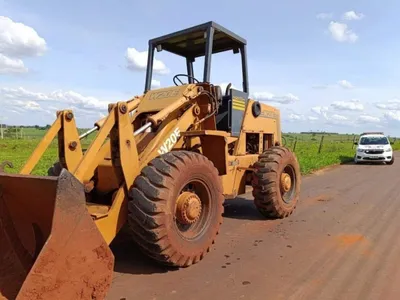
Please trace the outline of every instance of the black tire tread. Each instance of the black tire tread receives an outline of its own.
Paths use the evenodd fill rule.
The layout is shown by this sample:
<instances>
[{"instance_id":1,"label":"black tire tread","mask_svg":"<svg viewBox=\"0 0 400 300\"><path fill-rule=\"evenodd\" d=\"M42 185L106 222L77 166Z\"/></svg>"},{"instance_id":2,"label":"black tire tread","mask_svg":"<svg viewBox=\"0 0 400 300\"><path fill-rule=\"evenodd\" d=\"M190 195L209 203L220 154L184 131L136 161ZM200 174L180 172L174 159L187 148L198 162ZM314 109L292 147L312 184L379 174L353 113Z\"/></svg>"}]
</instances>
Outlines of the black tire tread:
<instances>
[{"instance_id":1,"label":"black tire tread","mask_svg":"<svg viewBox=\"0 0 400 300\"><path fill-rule=\"evenodd\" d=\"M169 241L166 229L167 224L164 224L162 216L166 211L165 207L170 189L169 187L174 186L173 174L184 168L188 168L192 162L200 162L203 164L208 164L218 176L218 172L213 163L204 156L197 153L186 151L172 151L154 159L145 167L135 181L134 186L130 189L128 207L128 221L133 238L139 246L147 255L163 264L173 266L186 267L200 261L209 250L215 239L215 236L212 242L200 255L186 256L180 255L178 251L172 247ZM221 215L218 215L218 227L222 224L223 203L224 197L221 183L221 187L217 194L221 195L219 199L212 199L215 201L219 201L222 211Z\"/></svg>"},{"instance_id":2,"label":"black tire tread","mask_svg":"<svg viewBox=\"0 0 400 300\"><path fill-rule=\"evenodd\" d=\"M285 218L292 214L296 207L297 203L297 199L295 199L293 206L288 209L284 207L278 197L279 189L279 184L278 177L279 167L283 158L288 157L294 162L294 168L298 170L299 167L296 156L288 148L281 146L275 146L270 148L260 155L258 161L255 165L255 171L253 174L252 184L254 201L255 205L261 214L269 218ZM300 178L298 178L298 184L300 184Z\"/></svg>"}]
</instances>

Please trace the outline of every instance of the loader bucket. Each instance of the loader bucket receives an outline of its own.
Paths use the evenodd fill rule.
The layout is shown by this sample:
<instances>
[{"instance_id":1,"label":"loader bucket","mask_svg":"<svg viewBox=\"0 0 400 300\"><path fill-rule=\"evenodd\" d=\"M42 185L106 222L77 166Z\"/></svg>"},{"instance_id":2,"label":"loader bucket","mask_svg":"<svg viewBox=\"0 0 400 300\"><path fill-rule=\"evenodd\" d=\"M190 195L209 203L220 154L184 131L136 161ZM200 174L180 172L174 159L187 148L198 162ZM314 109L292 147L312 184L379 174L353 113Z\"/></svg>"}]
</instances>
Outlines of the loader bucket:
<instances>
[{"instance_id":1,"label":"loader bucket","mask_svg":"<svg viewBox=\"0 0 400 300\"><path fill-rule=\"evenodd\" d=\"M86 208L83 185L70 173L64 169L58 177L45 177L22 175L15 175L0 173L0 299L15 299L20 300L35 299L104 299L111 283L114 264L114 256L90 216Z\"/></svg>"}]
</instances>

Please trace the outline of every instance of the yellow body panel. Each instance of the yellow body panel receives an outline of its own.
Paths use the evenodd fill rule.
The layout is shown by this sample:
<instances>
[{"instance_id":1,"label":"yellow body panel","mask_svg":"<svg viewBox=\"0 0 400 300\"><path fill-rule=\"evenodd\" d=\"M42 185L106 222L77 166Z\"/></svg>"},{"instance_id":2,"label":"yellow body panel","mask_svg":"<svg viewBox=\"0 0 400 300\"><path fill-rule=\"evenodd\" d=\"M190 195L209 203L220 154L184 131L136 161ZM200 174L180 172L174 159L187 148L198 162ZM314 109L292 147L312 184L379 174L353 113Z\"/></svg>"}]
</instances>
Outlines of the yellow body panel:
<instances>
[{"instance_id":1,"label":"yellow body panel","mask_svg":"<svg viewBox=\"0 0 400 300\"><path fill-rule=\"evenodd\" d=\"M79 140L73 149L70 143L78 139L74 118L64 124L66 116L72 111L59 111L57 119L22 170L21 174L29 174L51 141L58 134L65 140L60 146L64 166L72 172L74 176L90 190L96 185L96 191L102 195L113 192L114 196L110 204L96 205L88 205L88 209L92 214L99 229L108 244L112 241L126 219L126 190L130 187L142 168L157 156L170 151L182 149L194 149L209 158L218 169L223 182L224 194L228 199L245 192L245 186L250 183L247 177L258 157L265 149L262 144L264 140L264 135L269 135L273 144L281 141L280 124L280 111L272 107L261 103L261 114L256 118L252 113L253 100L245 101L239 97L232 98L232 108L244 111L240 136L233 138L229 132L219 131L215 126L215 117L207 118L212 122L205 122L204 117L209 109L200 96L202 88L192 84L155 90L134 98L128 102L121 102L110 106L110 112L108 116L97 123L101 127L96 137L83 156ZM146 120L159 128L154 131L133 136L133 132L143 126L143 122L136 124L136 119L149 113ZM258 153L248 154L246 148L246 140L249 133L259 135ZM195 130L201 126L203 130ZM92 176L96 176L95 183ZM138 149L140 143L144 144Z\"/></svg>"},{"instance_id":2,"label":"yellow body panel","mask_svg":"<svg viewBox=\"0 0 400 300\"><path fill-rule=\"evenodd\" d=\"M189 85L182 85L182 86L162 88L148 91L144 96L138 108L138 112L144 113L147 112L152 112L156 111L157 112L176 102L176 100L183 96L185 92Z\"/></svg>"},{"instance_id":3,"label":"yellow body panel","mask_svg":"<svg viewBox=\"0 0 400 300\"><path fill-rule=\"evenodd\" d=\"M152 238L159 241L166 236L164 231L169 230L172 223L156 224L160 214L172 215L175 207L170 198L161 199L161 194L174 195L180 191L172 191L171 187L187 186L186 196L177 202L178 218L185 221L195 220L200 211L213 211L201 208L202 202L212 206L218 206L217 211L209 214L219 219L203 218L214 233L203 240L211 241L222 221L223 199L219 182L221 178L223 194L227 199L245 193L260 154L275 145L281 144L280 112L276 108L247 99L248 91L247 68L245 61L245 48L243 44L233 51L241 52L243 68L243 92L233 90L224 97L220 87L208 83L209 73L205 67L205 82L150 90L152 52L150 51L145 93L125 101L109 104L107 116L97 121L87 135L97 130L97 134L84 154L72 110L58 111L55 121L17 176L0 173L0 242L6 240L8 244L0 250L0 262L11 254L15 255L15 265L6 270L17 269L18 273L28 277L20 292L20 299L28 299L29 291L48 291L46 298L57 299L61 294L68 299L80 294L84 299L94 298L103 299L106 288L111 283L114 257L108 246L128 220L128 211L137 218L132 223L139 222L134 235L143 238L141 245L147 244L154 250ZM51 170L52 177L31 176L30 174L56 136L58 140L58 163ZM195 251L190 247L181 247L181 240L176 244L189 254L182 255L177 252L155 254L169 259L175 264L191 264L201 260L208 247ZM209 186L200 191L202 200L187 183L188 169L192 173L207 171ZM154 160L161 155L178 150L200 152L204 157L183 152ZM8 288L5 274L0 274L0 299L4 288ZM224 47L224 43L218 42L205 52L209 57L215 48ZM189 52L187 64L189 74L195 49ZM174 180L171 174L182 175L181 182ZM206 41L202 32L195 43ZM181 51L184 43L171 47ZM285 188L290 186L289 180L284 178ZM62 289L58 288L59 282L66 282ZM213 36L213 31L207 31L207 37ZM35 287L41 281L46 287ZM157 50L164 48L162 44L157 44ZM82 291L93 293L83 296ZM52 279L44 281L39 279L44 277ZM222 35L219 29L215 36ZM212 196L206 197L210 189ZM204 181L199 175L197 181Z\"/></svg>"},{"instance_id":4,"label":"yellow body panel","mask_svg":"<svg viewBox=\"0 0 400 300\"><path fill-rule=\"evenodd\" d=\"M261 111L260 115L256 118L252 115L251 106L254 102L254 100L248 100L248 110L246 110L245 115L242 126L242 132L249 132L272 133L274 136L274 142L281 142L280 117L280 111L273 107L265 104L261 104Z\"/></svg>"}]
</instances>

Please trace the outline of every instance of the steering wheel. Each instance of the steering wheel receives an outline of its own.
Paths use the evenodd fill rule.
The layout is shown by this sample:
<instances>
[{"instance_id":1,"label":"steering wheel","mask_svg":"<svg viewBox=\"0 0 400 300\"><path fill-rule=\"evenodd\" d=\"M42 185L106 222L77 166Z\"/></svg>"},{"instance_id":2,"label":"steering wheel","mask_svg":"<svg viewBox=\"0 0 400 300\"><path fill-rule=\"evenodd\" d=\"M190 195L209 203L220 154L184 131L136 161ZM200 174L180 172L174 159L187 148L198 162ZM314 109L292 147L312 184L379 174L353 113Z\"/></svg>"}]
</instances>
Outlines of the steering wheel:
<instances>
[{"instance_id":1,"label":"steering wheel","mask_svg":"<svg viewBox=\"0 0 400 300\"><path fill-rule=\"evenodd\" d=\"M176 86L178 86L178 85L175 80L176 79L182 84L180 85L184 85L184 83L177 77L183 76L188 78L189 79L194 79L192 80L198 83L200 83L199 80L198 80L194 77L190 76L186 74L178 74L173 77L173 81Z\"/></svg>"}]
</instances>

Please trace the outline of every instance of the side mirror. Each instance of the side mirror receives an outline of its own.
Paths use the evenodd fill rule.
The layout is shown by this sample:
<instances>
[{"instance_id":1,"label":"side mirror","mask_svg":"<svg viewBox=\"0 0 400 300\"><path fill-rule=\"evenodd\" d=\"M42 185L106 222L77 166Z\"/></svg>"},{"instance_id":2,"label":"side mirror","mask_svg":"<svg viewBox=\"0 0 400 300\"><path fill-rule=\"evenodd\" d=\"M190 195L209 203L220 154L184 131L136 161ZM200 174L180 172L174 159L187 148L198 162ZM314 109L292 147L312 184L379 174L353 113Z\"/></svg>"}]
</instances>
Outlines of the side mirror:
<instances>
[{"instance_id":1,"label":"side mirror","mask_svg":"<svg viewBox=\"0 0 400 300\"><path fill-rule=\"evenodd\" d=\"M358 142L354 142L354 145L358 145Z\"/></svg>"},{"instance_id":2,"label":"side mirror","mask_svg":"<svg viewBox=\"0 0 400 300\"><path fill-rule=\"evenodd\" d=\"M390 144L393 145L394 143L395 142L391 141Z\"/></svg>"}]
</instances>

